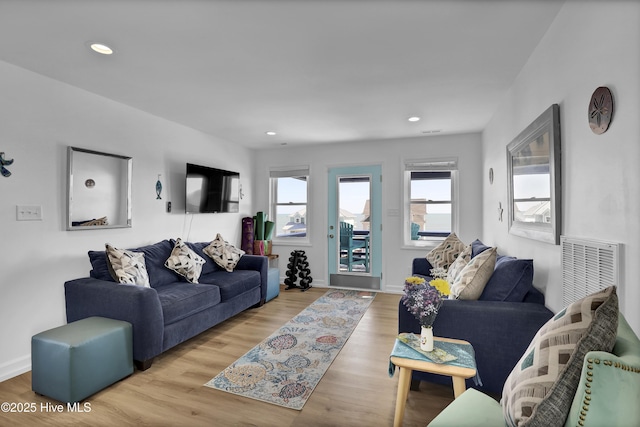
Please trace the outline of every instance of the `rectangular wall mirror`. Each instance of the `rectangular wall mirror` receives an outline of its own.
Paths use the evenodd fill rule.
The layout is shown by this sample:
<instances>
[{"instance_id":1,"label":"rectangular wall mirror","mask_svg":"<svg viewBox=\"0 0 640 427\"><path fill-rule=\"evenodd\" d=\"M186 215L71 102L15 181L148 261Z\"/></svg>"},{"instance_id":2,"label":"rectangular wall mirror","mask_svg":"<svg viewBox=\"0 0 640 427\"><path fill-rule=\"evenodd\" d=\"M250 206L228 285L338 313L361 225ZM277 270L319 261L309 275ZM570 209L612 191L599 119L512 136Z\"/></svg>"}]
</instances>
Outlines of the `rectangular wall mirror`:
<instances>
[{"instance_id":1,"label":"rectangular wall mirror","mask_svg":"<svg viewBox=\"0 0 640 427\"><path fill-rule=\"evenodd\" d=\"M560 167L561 163L559 106L555 104L549 108L511 142L507 147L509 230L511 234L559 245L561 227L561 182Z\"/></svg>"},{"instance_id":2,"label":"rectangular wall mirror","mask_svg":"<svg viewBox=\"0 0 640 427\"><path fill-rule=\"evenodd\" d=\"M68 194L67 209L68 213L67 230L81 230L111 228L124 228L131 227L131 192L132 158L124 156L100 152L74 147L68 147Z\"/></svg>"}]
</instances>

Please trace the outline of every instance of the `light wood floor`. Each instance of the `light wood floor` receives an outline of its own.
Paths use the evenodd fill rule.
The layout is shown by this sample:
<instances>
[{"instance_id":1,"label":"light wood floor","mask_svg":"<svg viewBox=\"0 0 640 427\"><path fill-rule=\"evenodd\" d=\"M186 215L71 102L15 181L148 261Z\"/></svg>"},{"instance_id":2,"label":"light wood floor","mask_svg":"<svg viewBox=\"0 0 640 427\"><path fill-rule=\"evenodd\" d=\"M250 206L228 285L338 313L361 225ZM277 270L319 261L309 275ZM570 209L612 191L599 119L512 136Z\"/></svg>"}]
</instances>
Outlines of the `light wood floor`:
<instances>
[{"instance_id":1,"label":"light wood floor","mask_svg":"<svg viewBox=\"0 0 640 427\"><path fill-rule=\"evenodd\" d=\"M36 403L36 413L0 413L0 425L97 426L274 426L392 426L398 376L388 377L388 361L397 331L397 310L399 295L379 294L301 411L293 410L226 393L202 385L208 381L322 295L327 289L312 288L305 292L281 289L280 296L257 309L248 310L157 357L150 369L143 372L135 371L133 375L88 398L90 413L47 413L41 409L41 405L60 403L32 393L30 372L0 383L0 402ZM407 403L404 426L424 426L453 400L453 387L422 383L420 391L411 391Z\"/></svg>"}]
</instances>

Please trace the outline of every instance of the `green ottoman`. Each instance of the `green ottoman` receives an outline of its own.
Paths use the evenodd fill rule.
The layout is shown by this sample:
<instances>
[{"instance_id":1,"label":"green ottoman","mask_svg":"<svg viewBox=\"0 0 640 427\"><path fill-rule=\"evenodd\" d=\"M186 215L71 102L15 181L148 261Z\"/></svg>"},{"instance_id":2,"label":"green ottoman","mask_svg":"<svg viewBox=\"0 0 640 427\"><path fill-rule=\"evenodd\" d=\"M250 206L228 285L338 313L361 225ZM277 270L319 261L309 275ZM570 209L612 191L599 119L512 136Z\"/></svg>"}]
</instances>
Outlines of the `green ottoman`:
<instances>
[{"instance_id":1,"label":"green ottoman","mask_svg":"<svg viewBox=\"0 0 640 427\"><path fill-rule=\"evenodd\" d=\"M78 402L133 373L132 326L127 322L99 317L91 317L40 333L32 337L32 391L47 396L62 402Z\"/></svg>"}]
</instances>

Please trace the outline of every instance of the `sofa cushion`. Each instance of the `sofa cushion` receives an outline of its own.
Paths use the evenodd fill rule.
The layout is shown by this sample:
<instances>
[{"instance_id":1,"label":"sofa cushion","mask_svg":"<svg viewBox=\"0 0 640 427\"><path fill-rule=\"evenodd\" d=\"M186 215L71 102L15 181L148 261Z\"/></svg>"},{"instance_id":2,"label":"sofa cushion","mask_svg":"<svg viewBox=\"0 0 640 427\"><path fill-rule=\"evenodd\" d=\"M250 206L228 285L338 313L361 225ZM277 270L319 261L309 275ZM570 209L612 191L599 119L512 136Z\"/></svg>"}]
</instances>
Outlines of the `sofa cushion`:
<instances>
[{"instance_id":1,"label":"sofa cushion","mask_svg":"<svg viewBox=\"0 0 640 427\"><path fill-rule=\"evenodd\" d=\"M231 273L220 270L205 275L203 274L200 279L200 283L213 284L220 288L220 295L223 302L228 300L254 288L261 286L259 271L249 270L237 270Z\"/></svg>"},{"instance_id":2,"label":"sofa cushion","mask_svg":"<svg viewBox=\"0 0 640 427\"><path fill-rule=\"evenodd\" d=\"M465 249L466 245L461 241L459 239L455 233L451 233L448 237L426 255L427 259L433 267L448 270L450 266L457 258L461 252Z\"/></svg>"},{"instance_id":3,"label":"sofa cushion","mask_svg":"<svg viewBox=\"0 0 640 427\"><path fill-rule=\"evenodd\" d=\"M170 255L165 262L165 266L182 276L190 283L198 283L198 280L201 274L202 268L206 261L190 248L179 238L178 238Z\"/></svg>"},{"instance_id":4,"label":"sofa cushion","mask_svg":"<svg viewBox=\"0 0 640 427\"><path fill-rule=\"evenodd\" d=\"M471 260L471 252L472 250L471 245L468 245L459 255L456 259L450 266L447 272L446 280L451 285Z\"/></svg>"},{"instance_id":5,"label":"sofa cushion","mask_svg":"<svg viewBox=\"0 0 640 427\"><path fill-rule=\"evenodd\" d=\"M496 260L496 248L491 248L471 260L462 270L451 285L451 289L450 298L466 300L477 300L480 296L493 272Z\"/></svg>"},{"instance_id":6,"label":"sofa cushion","mask_svg":"<svg viewBox=\"0 0 640 427\"><path fill-rule=\"evenodd\" d=\"M108 267L112 277L116 282L126 284L132 284L146 287L150 287L149 280L145 263L145 257L143 253L136 252L114 248L109 244L105 244L108 261Z\"/></svg>"},{"instance_id":7,"label":"sofa cushion","mask_svg":"<svg viewBox=\"0 0 640 427\"><path fill-rule=\"evenodd\" d=\"M530 427L556 425L563 425L571 407L579 382L585 355L590 351L601 351L610 352L615 344L618 325L618 300L614 286L593 294L571 304L552 318L537 332L528 348L507 379L504 386L501 403L507 426L526 425Z\"/></svg>"},{"instance_id":8,"label":"sofa cushion","mask_svg":"<svg viewBox=\"0 0 640 427\"><path fill-rule=\"evenodd\" d=\"M145 263L151 287L174 282L179 280L179 276L174 272L168 269L164 265L165 261L170 255L174 245L168 240L164 240L154 244L132 249L127 249L133 252L142 252L145 256ZM89 251L89 256L92 267L92 271L90 272L90 276L99 280L114 281L109 272L106 251Z\"/></svg>"},{"instance_id":9,"label":"sofa cushion","mask_svg":"<svg viewBox=\"0 0 640 427\"><path fill-rule=\"evenodd\" d=\"M232 272L240 259L241 256L245 254L243 250L235 248L235 247L224 240L219 232L216 237L203 251L207 255L217 264L228 272Z\"/></svg>"},{"instance_id":10,"label":"sofa cushion","mask_svg":"<svg viewBox=\"0 0 640 427\"><path fill-rule=\"evenodd\" d=\"M533 261L526 259L518 259L513 257L498 255L495 264L494 270L486 285L482 294L479 299L482 300L499 301L522 302L527 294L533 287Z\"/></svg>"},{"instance_id":11,"label":"sofa cushion","mask_svg":"<svg viewBox=\"0 0 640 427\"><path fill-rule=\"evenodd\" d=\"M218 286L197 284L182 282L171 283L160 285L155 288L162 308L164 320L164 324L167 325L186 318L194 314L218 304L221 300L220 291Z\"/></svg>"},{"instance_id":12,"label":"sofa cushion","mask_svg":"<svg viewBox=\"0 0 640 427\"><path fill-rule=\"evenodd\" d=\"M189 242L184 242L188 247L201 257L206 260L211 258L204 252L204 248L210 245L211 242L195 242L197 243ZM201 274L207 274L216 271L220 270L221 266L220 268L215 262L206 262L202 267Z\"/></svg>"},{"instance_id":13,"label":"sofa cushion","mask_svg":"<svg viewBox=\"0 0 640 427\"><path fill-rule=\"evenodd\" d=\"M90 272L90 277L100 280L107 281L115 281L111 274L109 270L109 263L106 251L88 251L88 254L92 268Z\"/></svg>"},{"instance_id":14,"label":"sofa cushion","mask_svg":"<svg viewBox=\"0 0 640 427\"><path fill-rule=\"evenodd\" d=\"M170 255L173 249L173 244L168 240L163 240L154 244L144 246L130 250L137 252L143 252L145 255L145 260L150 280L151 287L155 287L161 285L175 282L181 278L174 272L166 268L164 264L166 260Z\"/></svg>"},{"instance_id":15,"label":"sofa cushion","mask_svg":"<svg viewBox=\"0 0 640 427\"><path fill-rule=\"evenodd\" d=\"M492 247L486 245L478 239L477 239L471 243L472 249L472 258L475 257L484 251L491 248Z\"/></svg>"}]
</instances>

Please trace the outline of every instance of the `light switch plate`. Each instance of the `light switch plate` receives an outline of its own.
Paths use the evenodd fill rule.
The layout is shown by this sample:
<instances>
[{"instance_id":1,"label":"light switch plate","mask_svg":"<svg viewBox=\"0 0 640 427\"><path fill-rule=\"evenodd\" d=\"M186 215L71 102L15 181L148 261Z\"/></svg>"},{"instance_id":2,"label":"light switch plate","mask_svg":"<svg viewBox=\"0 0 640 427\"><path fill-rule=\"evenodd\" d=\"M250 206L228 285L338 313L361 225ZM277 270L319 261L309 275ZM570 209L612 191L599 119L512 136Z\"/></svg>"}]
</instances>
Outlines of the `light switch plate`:
<instances>
[{"instance_id":1,"label":"light switch plate","mask_svg":"<svg viewBox=\"0 0 640 427\"><path fill-rule=\"evenodd\" d=\"M16 219L19 221L42 221L42 205L16 205Z\"/></svg>"}]
</instances>

